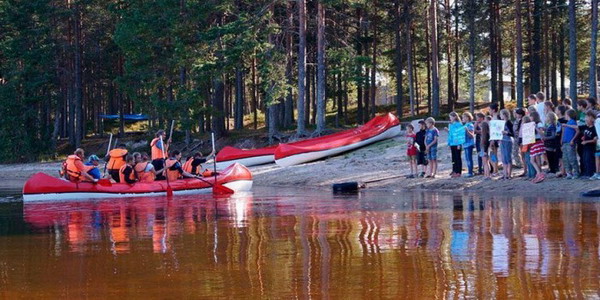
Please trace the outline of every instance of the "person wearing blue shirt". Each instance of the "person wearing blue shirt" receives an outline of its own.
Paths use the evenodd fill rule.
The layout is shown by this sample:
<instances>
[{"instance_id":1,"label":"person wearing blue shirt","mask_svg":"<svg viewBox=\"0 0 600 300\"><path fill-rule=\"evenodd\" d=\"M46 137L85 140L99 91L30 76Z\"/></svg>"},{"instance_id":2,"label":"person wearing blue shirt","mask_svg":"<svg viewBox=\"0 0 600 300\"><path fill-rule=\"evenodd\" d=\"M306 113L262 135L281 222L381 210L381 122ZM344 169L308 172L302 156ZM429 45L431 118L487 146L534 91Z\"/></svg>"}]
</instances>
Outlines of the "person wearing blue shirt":
<instances>
[{"instance_id":1,"label":"person wearing blue shirt","mask_svg":"<svg viewBox=\"0 0 600 300\"><path fill-rule=\"evenodd\" d=\"M100 159L99 159L97 155L91 155L88 159L88 163L87 161L84 165L88 167L89 167L87 172L90 175L95 179L101 179L102 177L101 173L98 167Z\"/></svg>"},{"instance_id":2,"label":"person wearing blue shirt","mask_svg":"<svg viewBox=\"0 0 600 300\"><path fill-rule=\"evenodd\" d=\"M464 155L467 167L467 173L465 177L469 178L474 176L473 170L474 166L473 156L473 152L475 145L475 128L473 122L473 118L472 113L466 112L462 114L462 120L464 124L465 128L465 142L463 143Z\"/></svg>"},{"instance_id":3,"label":"person wearing blue shirt","mask_svg":"<svg viewBox=\"0 0 600 300\"><path fill-rule=\"evenodd\" d=\"M429 173L425 178L435 178L437 171L437 148L438 144L439 130L435 126L435 118L430 117L425 120L428 129L427 130L425 142L426 144L426 149L429 169Z\"/></svg>"},{"instance_id":4,"label":"person wearing blue shirt","mask_svg":"<svg viewBox=\"0 0 600 300\"><path fill-rule=\"evenodd\" d=\"M579 172L580 168L577 160L576 139L579 134L579 127L577 123L578 116L576 110L570 109L566 111L567 123L562 126L563 130L562 131L561 146L563 157L563 166L567 175L566 178L569 179L577 179L579 176Z\"/></svg>"}]
</instances>

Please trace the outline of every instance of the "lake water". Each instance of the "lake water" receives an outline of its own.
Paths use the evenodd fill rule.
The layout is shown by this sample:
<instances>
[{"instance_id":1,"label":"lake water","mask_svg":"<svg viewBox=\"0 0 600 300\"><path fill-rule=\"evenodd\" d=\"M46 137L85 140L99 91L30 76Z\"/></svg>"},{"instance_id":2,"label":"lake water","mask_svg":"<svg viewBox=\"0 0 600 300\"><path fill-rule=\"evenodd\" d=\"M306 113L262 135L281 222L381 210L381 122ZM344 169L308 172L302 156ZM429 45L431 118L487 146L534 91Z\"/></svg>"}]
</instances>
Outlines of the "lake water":
<instances>
[{"instance_id":1,"label":"lake water","mask_svg":"<svg viewBox=\"0 0 600 300\"><path fill-rule=\"evenodd\" d=\"M23 204L18 197L3 197L0 204L0 298L161 298L165 299L194 298L399 298L413 299L436 298L600 298L600 201L489 196L424 192L396 193L368 190L359 195L333 196L329 191L300 189L279 190L259 188L252 193L217 199L207 196L97 200Z\"/></svg>"}]
</instances>

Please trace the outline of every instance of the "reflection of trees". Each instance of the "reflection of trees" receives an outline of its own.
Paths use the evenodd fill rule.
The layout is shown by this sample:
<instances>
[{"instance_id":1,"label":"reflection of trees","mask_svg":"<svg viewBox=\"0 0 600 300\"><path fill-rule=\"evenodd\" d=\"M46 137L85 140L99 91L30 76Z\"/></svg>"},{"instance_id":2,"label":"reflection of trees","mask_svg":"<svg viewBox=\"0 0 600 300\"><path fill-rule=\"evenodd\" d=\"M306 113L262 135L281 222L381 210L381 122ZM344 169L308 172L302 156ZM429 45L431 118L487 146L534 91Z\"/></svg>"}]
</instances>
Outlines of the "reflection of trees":
<instances>
[{"instance_id":1,"label":"reflection of trees","mask_svg":"<svg viewBox=\"0 0 600 300\"><path fill-rule=\"evenodd\" d=\"M146 199L98 202L79 206L75 212L46 206L43 210L25 208L25 218L35 224L67 231L65 242L71 251L90 252L90 242L114 241L114 255L109 252L97 254L111 256L129 252L128 260L144 260L144 270L158 270L181 280L181 296L197 291L233 298L241 295L269 298L304 298L328 295L348 298L365 297L399 298L510 297L525 298L581 295L578 290L598 291L600 274L599 249L600 203L549 202L541 199L444 195L417 193L405 205L390 209L372 204L373 209L363 209L354 202L331 201L324 205L317 199L301 203L285 202L278 206L280 199L271 199L268 205L255 205L253 197L234 199L184 199L173 201ZM116 268L137 268L127 263ZM46 213L49 221L45 222L41 212ZM58 263L69 263L67 259L58 259Z\"/></svg>"}]
</instances>

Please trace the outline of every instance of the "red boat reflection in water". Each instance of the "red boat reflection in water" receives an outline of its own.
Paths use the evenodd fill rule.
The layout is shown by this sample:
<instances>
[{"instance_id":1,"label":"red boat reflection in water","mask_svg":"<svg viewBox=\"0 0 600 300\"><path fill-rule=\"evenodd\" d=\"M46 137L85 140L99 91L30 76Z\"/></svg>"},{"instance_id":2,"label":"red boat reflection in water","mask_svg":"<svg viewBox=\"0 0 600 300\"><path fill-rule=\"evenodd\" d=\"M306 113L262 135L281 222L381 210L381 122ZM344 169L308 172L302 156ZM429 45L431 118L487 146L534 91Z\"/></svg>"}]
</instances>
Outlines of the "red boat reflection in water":
<instances>
[{"instance_id":1,"label":"red boat reflection in water","mask_svg":"<svg viewBox=\"0 0 600 300\"><path fill-rule=\"evenodd\" d=\"M6 271L0 278L4 287L11 287L4 296L60 296L67 289L71 297L87 297L111 287L111 295L124 297L134 292L140 297L167 298L191 297L264 298L308 298L312 297L363 298L600 298L600 203L516 197L512 198L426 193L389 194L372 192L354 196L335 197L319 192L293 190L288 192L238 195L228 198L214 199L210 196L167 199L159 198L117 199L82 202L24 204L23 218L36 233L32 235L0 237L20 252L0 250L0 262ZM78 273L59 278L52 277L58 273L71 274L74 269ZM34 242L45 247L29 247ZM43 262L34 257L50 258Z\"/></svg>"}]
</instances>

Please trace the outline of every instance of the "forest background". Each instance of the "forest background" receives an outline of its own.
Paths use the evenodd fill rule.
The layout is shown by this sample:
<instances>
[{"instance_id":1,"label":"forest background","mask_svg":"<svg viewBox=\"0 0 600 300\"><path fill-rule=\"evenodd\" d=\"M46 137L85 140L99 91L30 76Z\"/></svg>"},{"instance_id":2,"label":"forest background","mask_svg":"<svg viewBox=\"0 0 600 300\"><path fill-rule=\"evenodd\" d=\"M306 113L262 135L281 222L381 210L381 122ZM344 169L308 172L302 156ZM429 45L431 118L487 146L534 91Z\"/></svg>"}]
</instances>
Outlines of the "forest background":
<instances>
[{"instance_id":1,"label":"forest background","mask_svg":"<svg viewBox=\"0 0 600 300\"><path fill-rule=\"evenodd\" d=\"M522 106L527 94L543 90L554 103L567 97L574 99L597 95L597 0L389 0L221 0L0 0L0 162L32 161L55 156L60 143L72 150L87 139L104 137L110 132L123 136L128 125L122 118L127 114L145 114L150 118L143 128L147 132L166 127L173 119L186 144L208 132L215 132L219 137L242 132L261 132L272 143L293 132L292 139L323 134L328 128L360 125L380 111L393 111L402 121L425 115L439 116L456 109L473 110L492 101L506 107ZM119 121L106 121L101 115L119 115Z\"/></svg>"}]
</instances>

